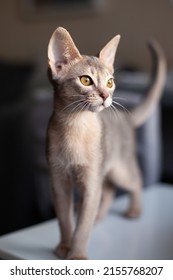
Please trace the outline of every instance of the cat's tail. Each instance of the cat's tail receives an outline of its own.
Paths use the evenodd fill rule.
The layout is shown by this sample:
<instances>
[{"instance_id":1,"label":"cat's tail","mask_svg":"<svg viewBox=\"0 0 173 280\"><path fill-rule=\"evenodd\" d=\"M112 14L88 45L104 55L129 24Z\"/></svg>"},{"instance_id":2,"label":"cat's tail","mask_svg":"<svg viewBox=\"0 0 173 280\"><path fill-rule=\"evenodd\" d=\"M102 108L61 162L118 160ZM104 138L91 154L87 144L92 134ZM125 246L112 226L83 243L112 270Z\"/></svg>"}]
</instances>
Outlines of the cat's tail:
<instances>
[{"instance_id":1,"label":"cat's tail","mask_svg":"<svg viewBox=\"0 0 173 280\"><path fill-rule=\"evenodd\" d=\"M152 56L153 64L153 78L150 87L146 96L139 105L139 106L135 107L132 112L132 120L135 127L138 127L142 125L147 119L152 112L157 103L162 95L165 83L167 71L165 55L160 45L154 40L148 44Z\"/></svg>"}]
</instances>

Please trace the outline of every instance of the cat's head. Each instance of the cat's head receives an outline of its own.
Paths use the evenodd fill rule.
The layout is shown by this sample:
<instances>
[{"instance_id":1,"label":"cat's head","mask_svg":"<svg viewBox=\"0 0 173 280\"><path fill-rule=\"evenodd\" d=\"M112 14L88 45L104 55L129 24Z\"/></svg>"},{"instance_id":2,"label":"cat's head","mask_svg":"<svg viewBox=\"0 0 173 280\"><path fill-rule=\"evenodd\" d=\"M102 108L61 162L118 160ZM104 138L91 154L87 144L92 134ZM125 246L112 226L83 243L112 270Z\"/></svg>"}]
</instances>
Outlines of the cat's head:
<instances>
[{"instance_id":1,"label":"cat's head","mask_svg":"<svg viewBox=\"0 0 173 280\"><path fill-rule=\"evenodd\" d=\"M98 57L86 56L81 55L74 43L70 35L65 28L60 27L56 29L51 38L48 47L48 61L51 72L51 76L56 92L55 97L63 102L64 107L71 111L79 111L88 110L94 112L99 112L108 107L112 104L112 98L115 86L113 75L114 71L114 60L120 38L119 34L111 40L99 53Z\"/></svg>"}]
</instances>

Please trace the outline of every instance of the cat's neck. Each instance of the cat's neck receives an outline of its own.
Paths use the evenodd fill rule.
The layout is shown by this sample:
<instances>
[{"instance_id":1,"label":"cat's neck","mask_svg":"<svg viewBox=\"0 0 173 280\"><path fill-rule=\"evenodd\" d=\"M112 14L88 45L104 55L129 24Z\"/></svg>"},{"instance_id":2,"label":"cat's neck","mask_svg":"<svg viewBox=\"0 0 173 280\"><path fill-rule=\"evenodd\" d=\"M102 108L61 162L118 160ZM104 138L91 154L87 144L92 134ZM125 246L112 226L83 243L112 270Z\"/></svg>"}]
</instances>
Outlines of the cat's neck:
<instances>
[{"instance_id":1,"label":"cat's neck","mask_svg":"<svg viewBox=\"0 0 173 280\"><path fill-rule=\"evenodd\" d=\"M60 124L67 127L75 127L80 129L80 127L87 127L99 122L99 117L98 113L94 113L86 110L87 111L75 112L69 112L65 110L59 108L54 111L55 117L56 115L56 120L59 120Z\"/></svg>"},{"instance_id":2,"label":"cat's neck","mask_svg":"<svg viewBox=\"0 0 173 280\"><path fill-rule=\"evenodd\" d=\"M84 111L79 113L74 113L73 115L69 116L69 118L67 120L68 126L85 129L85 128L87 129L92 126L94 126L99 123L99 118L97 113L95 113L88 111Z\"/></svg>"}]
</instances>

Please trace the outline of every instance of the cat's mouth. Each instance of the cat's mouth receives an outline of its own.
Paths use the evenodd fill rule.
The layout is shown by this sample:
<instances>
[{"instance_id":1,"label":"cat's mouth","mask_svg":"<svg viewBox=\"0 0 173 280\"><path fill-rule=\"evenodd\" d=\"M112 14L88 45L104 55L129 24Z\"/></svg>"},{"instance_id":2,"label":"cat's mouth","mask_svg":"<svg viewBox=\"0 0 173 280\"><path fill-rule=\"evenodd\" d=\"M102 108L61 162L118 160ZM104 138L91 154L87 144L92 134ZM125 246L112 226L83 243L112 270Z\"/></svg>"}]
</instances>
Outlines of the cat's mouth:
<instances>
[{"instance_id":1,"label":"cat's mouth","mask_svg":"<svg viewBox=\"0 0 173 280\"><path fill-rule=\"evenodd\" d=\"M112 99L110 95L106 94L101 94L98 96L97 96L94 94L90 94L87 99L87 103L88 103L87 109L92 112L100 112L106 108L110 107L112 103Z\"/></svg>"}]
</instances>

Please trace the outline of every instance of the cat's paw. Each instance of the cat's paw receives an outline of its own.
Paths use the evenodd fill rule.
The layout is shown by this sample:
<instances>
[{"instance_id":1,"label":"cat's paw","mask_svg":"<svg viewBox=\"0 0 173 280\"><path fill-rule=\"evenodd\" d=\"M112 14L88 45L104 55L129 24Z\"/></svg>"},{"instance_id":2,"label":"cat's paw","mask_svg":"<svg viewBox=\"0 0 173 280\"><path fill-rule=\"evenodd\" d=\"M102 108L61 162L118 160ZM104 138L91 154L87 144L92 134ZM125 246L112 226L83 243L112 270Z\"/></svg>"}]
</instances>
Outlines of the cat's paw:
<instances>
[{"instance_id":1,"label":"cat's paw","mask_svg":"<svg viewBox=\"0 0 173 280\"><path fill-rule=\"evenodd\" d=\"M100 213L98 213L95 219L95 220L94 224L98 224L99 223L104 219L105 215L103 215Z\"/></svg>"},{"instance_id":2,"label":"cat's paw","mask_svg":"<svg viewBox=\"0 0 173 280\"><path fill-rule=\"evenodd\" d=\"M66 258L69 260L87 260L89 259L85 256L79 255L74 256L76 255L73 255Z\"/></svg>"},{"instance_id":3,"label":"cat's paw","mask_svg":"<svg viewBox=\"0 0 173 280\"><path fill-rule=\"evenodd\" d=\"M67 256L70 249L70 246L68 244L64 243L61 243L55 248L54 253L58 258L65 259Z\"/></svg>"},{"instance_id":4,"label":"cat's paw","mask_svg":"<svg viewBox=\"0 0 173 280\"><path fill-rule=\"evenodd\" d=\"M133 219L138 218L141 214L141 210L138 208L130 208L125 214L124 216L128 218Z\"/></svg>"}]
</instances>

